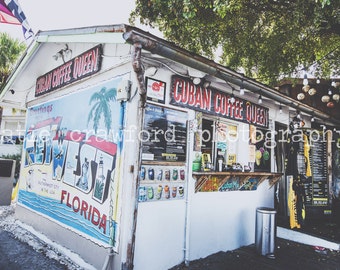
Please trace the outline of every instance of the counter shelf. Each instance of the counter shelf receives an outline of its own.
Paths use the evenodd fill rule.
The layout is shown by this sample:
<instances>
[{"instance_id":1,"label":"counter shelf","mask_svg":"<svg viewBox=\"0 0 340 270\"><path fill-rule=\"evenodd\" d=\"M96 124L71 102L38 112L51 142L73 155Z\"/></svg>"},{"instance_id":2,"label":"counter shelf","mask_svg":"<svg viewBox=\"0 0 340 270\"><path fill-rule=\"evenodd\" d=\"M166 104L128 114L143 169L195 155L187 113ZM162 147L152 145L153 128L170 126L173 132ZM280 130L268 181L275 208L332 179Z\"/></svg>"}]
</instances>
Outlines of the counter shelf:
<instances>
[{"instance_id":1,"label":"counter shelf","mask_svg":"<svg viewBox=\"0 0 340 270\"><path fill-rule=\"evenodd\" d=\"M218 186L216 191L219 191L222 186L230 179L234 177L234 178L238 178L239 187L241 187L250 179L256 179L257 181L256 186L260 185L264 180L268 179L270 187L276 184L283 174L282 173L264 172L224 172L207 171L203 172L193 172L192 175L196 180L195 188L195 192L200 191L203 186L213 177L217 180L217 184ZM243 190L239 188L238 190Z\"/></svg>"}]
</instances>

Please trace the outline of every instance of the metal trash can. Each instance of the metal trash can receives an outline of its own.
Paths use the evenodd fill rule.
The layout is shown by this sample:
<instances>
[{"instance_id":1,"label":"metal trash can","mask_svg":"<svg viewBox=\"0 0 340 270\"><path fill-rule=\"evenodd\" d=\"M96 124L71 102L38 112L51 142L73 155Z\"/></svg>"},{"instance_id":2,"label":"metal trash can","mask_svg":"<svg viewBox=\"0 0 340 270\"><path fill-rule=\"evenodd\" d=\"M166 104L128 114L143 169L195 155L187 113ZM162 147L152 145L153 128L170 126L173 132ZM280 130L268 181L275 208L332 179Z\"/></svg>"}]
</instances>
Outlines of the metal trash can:
<instances>
[{"instance_id":1,"label":"metal trash can","mask_svg":"<svg viewBox=\"0 0 340 270\"><path fill-rule=\"evenodd\" d=\"M256 208L256 217L255 240L255 244L257 252L262 255L274 259L275 257L275 253L276 231L276 210L271 208L264 207Z\"/></svg>"}]
</instances>

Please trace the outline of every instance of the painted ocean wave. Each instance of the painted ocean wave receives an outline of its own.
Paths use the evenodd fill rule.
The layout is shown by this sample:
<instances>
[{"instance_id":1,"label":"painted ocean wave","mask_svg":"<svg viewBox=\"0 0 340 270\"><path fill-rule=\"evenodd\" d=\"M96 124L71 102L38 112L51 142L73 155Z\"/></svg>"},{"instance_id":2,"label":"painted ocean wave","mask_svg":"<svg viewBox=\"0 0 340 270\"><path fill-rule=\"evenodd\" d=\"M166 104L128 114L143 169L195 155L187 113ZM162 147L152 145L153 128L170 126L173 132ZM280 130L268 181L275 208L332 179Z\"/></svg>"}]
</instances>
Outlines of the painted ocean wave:
<instances>
[{"instance_id":1,"label":"painted ocean wave","mask_svg":"<svg viewBox=\"0 0 340 270\"><path fill-rule=\"evenodd\" d=\"M40 196L34 193L23 190L19 190L18 202L30 208L35 211L43 214L82 233L94 238L102 242L107 245L110 242L109 235L106 235L88 220L78 213L74 212L72 208L60 203L60 201L42 196ZM106 229L106 233L109 234L110 230L109 225L111 223L107 219Z\"/></svg>"}]
</instances>

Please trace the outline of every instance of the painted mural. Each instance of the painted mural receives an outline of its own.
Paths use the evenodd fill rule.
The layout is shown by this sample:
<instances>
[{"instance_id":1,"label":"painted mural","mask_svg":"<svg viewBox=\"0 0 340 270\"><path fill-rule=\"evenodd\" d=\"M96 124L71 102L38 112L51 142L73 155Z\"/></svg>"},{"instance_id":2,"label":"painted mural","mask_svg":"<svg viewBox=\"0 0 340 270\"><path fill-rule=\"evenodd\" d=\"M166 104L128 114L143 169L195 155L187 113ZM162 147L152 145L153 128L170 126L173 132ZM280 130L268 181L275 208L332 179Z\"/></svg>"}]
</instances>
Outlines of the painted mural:
<instances>
[{"instance_id":1,"label":"painted mural","mask_svg":"<svg viewBox=\"0 0 340 270\"><path fill-rule=\"evenodd\" d=\"M19 189L18 203L34 211L47 217L89 239L101 245L117 247L118 218L117 207L118 199L120 151L122 147L122 133L120 129L123 125L125 107L123 102L116 102L116 90L121 78L117 78L103 84L42 104L29 108L27 113L26 132L24 147L24 156Z\"/></svg>"}]
</instances>

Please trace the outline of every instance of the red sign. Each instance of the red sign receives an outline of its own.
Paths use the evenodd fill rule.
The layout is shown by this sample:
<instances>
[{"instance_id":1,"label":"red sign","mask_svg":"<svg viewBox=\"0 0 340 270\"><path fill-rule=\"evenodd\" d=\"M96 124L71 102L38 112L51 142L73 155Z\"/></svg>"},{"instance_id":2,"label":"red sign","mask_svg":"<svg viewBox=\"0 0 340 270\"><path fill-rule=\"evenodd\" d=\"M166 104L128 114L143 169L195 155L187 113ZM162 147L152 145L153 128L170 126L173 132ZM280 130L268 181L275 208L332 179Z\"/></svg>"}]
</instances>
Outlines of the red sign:
<instances>
[{"instance_id":1,"label":"red sign","mask_svg":"<svg viewBox=\"0 0 340 270\"><path fill-rule=\"evenodd\" d=\"M62 87L73 82L80 80L86 77L96 73L100 70L101 66L102 45L101 44L95 47L72 59L60 66L37 78L36 85L35 93L35 97L40 96Z\"/></svg>"},{"instance_id":2,"label":"red sign","mask_svg":"<svg viewBox=\"0 0 340 270\"><path fill-rule=\"evenodd\" d=\"M200 85L196 85L190 80L177 76L172 76L171 97L170 103L177 106L188 108L206 113L211 114L230 119L235 120L262 127L268 127L269 119L269 109L253 103L236 97L234 102L231 101L231 95L213 88L205 88Z\"/></svg>"}]
</instances>

